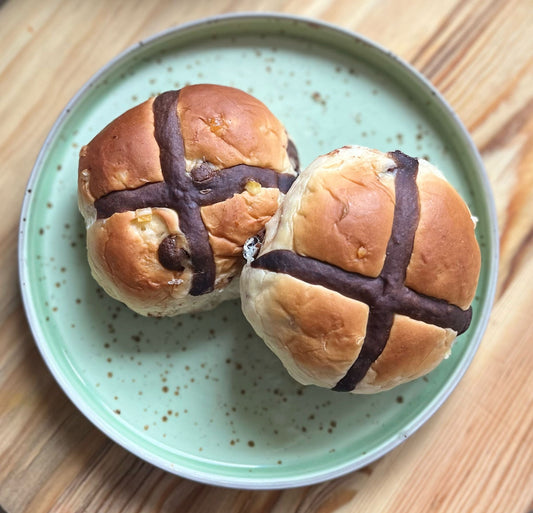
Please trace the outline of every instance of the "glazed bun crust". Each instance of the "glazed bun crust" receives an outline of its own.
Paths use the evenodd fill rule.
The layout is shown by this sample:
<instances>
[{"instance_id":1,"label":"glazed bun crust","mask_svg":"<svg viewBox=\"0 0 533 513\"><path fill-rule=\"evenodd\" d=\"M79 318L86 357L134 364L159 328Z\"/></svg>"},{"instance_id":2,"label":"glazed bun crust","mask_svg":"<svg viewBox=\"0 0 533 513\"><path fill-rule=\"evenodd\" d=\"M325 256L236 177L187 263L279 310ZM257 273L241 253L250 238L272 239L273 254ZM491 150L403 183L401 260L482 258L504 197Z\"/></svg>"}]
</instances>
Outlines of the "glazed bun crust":
<instances>
[{"instance_id":1,"label":"glazed bun crust","mask_svg":"<svg viewBox=\"0 0 533 513\"><path fill-rule=\"evenodd\" d=\"M297 253L331 263L346 270L376 277L380 272L384 263L386 249L391 233L395 196L393 176L384 175L381 180L376 180L376 163L387 166L390 162L379 155L375 155L374 160L361 157L357 160L357 174L353 173L353 161L332 159L332 167L328 168L329 163L324 163L320 173L313 174L301 199L298 210L294 212L293 220L294 228L294 248Z\"/></svg>"},{"instance_id":2,"label":"glazed bun crust","mask_svg":"<svg viewBox=\"0 0 533 513\"><path fill-rule=\"evenodd\" d=\"M450 329L444 329L396 314L392 327L389 339L382 353L371 367L363 380L358 384L357 389L359 393L371 393L377 391L390 389L397 385L413 380L426 374L435 368L450 353L452 344L456 337L456 332Z\"/></svg>"},{"instance_id":3,"label":"glazed bun crust","mask_svg":"<svg viewBox=\"0 0 533 513\"><path fill-rule=\"evenodd\" d=\"M164 201L127 199L126 194L144 194L143 190L152 187L155 197L165 198L157 187L165 187L165 171L162 166L162 142L158 138L157 117L156 99L152 98L127 111L109 124L80 152L78 179L78 205L87 225L87 248L92 273L100 285L112 296L142 315L160 316L172 315L211 308L221 301L238 296L238 279L243 263L242 246L247 239L257 233L277 210L281 196L276 176L284 176L293 181L298 171L288 155L288 138L283 126L262 102L237 89L207 84L186 87L177 92L170 92L176 100L169 118L174 118L182 137L183 180L197 199L201 195L189 184L207 182L206 190L215 194L212 201L189 200L197 210L181 220L178 211ZM195 271L192 256L197 249L189 244L190 232L195 238L198 228L202 232L214 266L214 276L210 289L191 296ZM181 260L169 268L161 263L159 247L169 236ZM255 167L255 178L239 183L231 174L247 175L242 165ZM216 187L232 188L224 197L216 194ZM262 173L266 174L265 185L261 186ZM127 207L120 207L120 201L126 202Z\"/></svg>"},{"instance_id":4,"label":"glazed bun crust","mask_svg":"<svg viewBox=\"0 0 533 513\"><path fill-rule=\"evenodd\" d=\"M201 208L201 216L209 234L209 242L213 252L217 275L221 285L225 285L221 281L233 275L240 270L244 262L242 254L243 247L250 234L256 234L262 230L266 223L277 210L280 197L279 190L271 188L261 188L252 194L245 190L242 194L236 195L231 198L219 203Z\"/></svg>"},{"instance_id":5,"label":"glazed bun crust","mask_svg":"<svg viewBox=\"0 0 533 513\"><path fill-rule=\"evenodd\" d=\"M181 89L178 109L186 157L190 161L208 161L223 169L241 164L269 168L278 171L283 171L290 167L287 154L287 135L283 126L264 104L255 98L237 89L228 87L214 87L210 85L198 84Z\"/></svg>"},{"instance_id":6,"label":"glazed bun crust","mask_svg":"<svg viewBox=\"0 0 533 513\"><path fill-rule=\"evenodd\" d=\"M315 260L335 277L340 273L365 287L384 279L386 257L393 227L398 188L395 184L398 165L393 155L355 146L341 148L317 159L301 173L276 214L267 224L263 244L254 261L246 265L241 276L241 292L243 312L258 334L278 356L289 372L300 383L336 388L355 362L368 357L365 351L367 330L376 335L375 321L370 322L370 309L364 293L352 297L342 288L319 283L308 269ZM406 261L405 280L398 290L411 289L417 297L432 296L423 300L441 310L450 309L460 318L465 315L474 296L480 267L480 252L474 233L475 223L466 205L439 170L424 160L418 160L416 178L419 211L411 252ZM439 321L440 326L424 313L404 314L401 297L396 308L389 305L390 320L384 346L351 391L355 393L372 393L386 390L428 373L448 356L459 329L454 321ZM374 308L382 312L387 292L378 293ZM263 263L269 254L280 260L275 269ZM287 254L297 256L298 263L286 264ZM400 246L405 234L397 231ZM329 283L341 278L331 278Z\"/></svg>"},{"instance_id":7,"label":"glazed bun crust","mask_svg":"<svg viewBox=\"0 0 533 513\"><path fill-rule=\"evenodd\" d=\"M407 286L423 294L443 299L466 310L474 299L481 262L480 252L472 225L472 217L467 206L453 187L438 176L432 173L428 163L422 161L420 165L422 176L418 183L420 198L420 219L414 242L413 253L407 270L406 281Z\"/></svg>"},{"instance_id":8,"label":"glazed bun crust","mask_svg":"<svg viewBox=\"0 0 533 513\"><path fill-rule=\"evenodd\" d=\"M84 202L91 204L97 199L113 191L136 188L150 182L162 181L163 177L159 160L159 148L152 134L154 129L153 98L127 111L104 128L80 153L79 168L80 172L86 170L84 174L79 173L79 192Z\"/></svg>"}]
</instances>

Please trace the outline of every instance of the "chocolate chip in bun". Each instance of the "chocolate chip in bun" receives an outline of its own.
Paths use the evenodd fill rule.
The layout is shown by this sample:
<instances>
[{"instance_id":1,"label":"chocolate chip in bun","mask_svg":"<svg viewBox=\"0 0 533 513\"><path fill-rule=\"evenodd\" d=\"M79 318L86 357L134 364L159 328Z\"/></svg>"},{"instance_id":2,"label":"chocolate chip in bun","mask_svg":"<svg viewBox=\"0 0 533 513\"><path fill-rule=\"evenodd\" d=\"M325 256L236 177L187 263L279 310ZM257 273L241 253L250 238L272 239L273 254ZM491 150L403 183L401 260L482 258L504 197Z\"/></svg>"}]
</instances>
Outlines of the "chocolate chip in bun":
<instances>
[{"instance_id":1,"label":"chocolate chip in bun","mask_svg":"<svg viewBox=\"0 0 533 513\"><path fill-rule=\"evenodd\" d=\"M449 355L455 338L469 327L480 268L480 252L475 235L475 221L464 201L436 167L425 160L410 157L398 151L386 153L358 146L339 148L318 158L300 174L277 213L267 224L263 241L257 254L253 255L257 241L247 242L248 261L241 276L242 311L257 333L281 360L291 375L299 382L354 393L373 393L389 389L428 373Z\"/></svg>"},{"instance_id":2,"label":"chocolate chip in bun","mask_svg":"<svg viewBox=\"0 0 533 513\"><path fill-rule=\"evenodd\" d=\"M295 148L281 123L263 103L239 89L217 85L199 84L160 94L129 110L110 123L80 152L78 179L78 205L86 223L88 258L93 276L108 294L142 315L165 316L207 309L215 306L223 300L238 296L238 278L243 264L242 247L247 239L260 231L277 209L281 196L288 191L298 172L298 160Z\"/></svg>"}]
</instances>

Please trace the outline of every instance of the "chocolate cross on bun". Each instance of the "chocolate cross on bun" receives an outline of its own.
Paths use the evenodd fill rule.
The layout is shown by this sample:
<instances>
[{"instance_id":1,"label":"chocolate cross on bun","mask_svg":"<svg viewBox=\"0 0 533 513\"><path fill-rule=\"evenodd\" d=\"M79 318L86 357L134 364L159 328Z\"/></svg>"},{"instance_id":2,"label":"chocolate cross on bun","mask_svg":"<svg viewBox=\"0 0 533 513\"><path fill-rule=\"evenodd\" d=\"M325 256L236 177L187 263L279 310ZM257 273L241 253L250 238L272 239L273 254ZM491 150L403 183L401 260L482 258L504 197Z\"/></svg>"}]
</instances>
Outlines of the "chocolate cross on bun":
<instances>
[{"instance_id":1,"label":"chocolate cross on bun","mask_svg":"<svg viewBox=\"0 0 533 513\"><path fill-rule=\"evenodd\" d=\"M297 175L298 161L296 150L281 124L262 102L237 89L212 85L197 85L163 93L125 113L110 124L81 151L79 170L79 205L88 225L87 240L89 260L93 274L107 292L141 314L162 316L210 308L225 298L236 296L237 288L232 282L242 267L242 246L246 239L258 232L277 209L281 194L286 193Z\"/></svg>"},{"instance_id":2,"label":"chocolate cross on bun","mask_svg":"<svg viewBox=\"0 0 533 513\"><path fill-rule=\"evenodd\" d=\"M293 376L302 383L323 386L339 391L366 393L388 389L429 372L449 353L453 339L468 328L472 314L470 305L474 296L480 268L480 254L474 232L475 224L465 203L435 167L397 151L387 154L360 147L344 147L318 159L301 174L279 212L266 227L265 239L258 257L245 267L241 281L244 313L259 334L280 358ZM271 329L275 323L280 329Z\"/></svg>"}]
</instances>

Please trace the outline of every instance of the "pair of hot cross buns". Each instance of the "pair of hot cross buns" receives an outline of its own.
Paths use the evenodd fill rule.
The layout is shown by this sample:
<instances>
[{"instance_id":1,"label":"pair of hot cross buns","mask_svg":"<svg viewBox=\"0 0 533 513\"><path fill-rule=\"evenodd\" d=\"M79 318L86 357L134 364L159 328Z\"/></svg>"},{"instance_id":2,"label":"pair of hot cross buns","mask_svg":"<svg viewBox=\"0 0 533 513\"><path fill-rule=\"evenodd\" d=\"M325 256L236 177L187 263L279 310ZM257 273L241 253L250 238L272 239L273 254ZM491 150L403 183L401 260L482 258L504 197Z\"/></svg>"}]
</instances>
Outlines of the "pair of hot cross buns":
<instances>
[{"instance_id":1,"label":"pair of hot cross buns","mask_svg":"<svg viewBox=\"0 0 533 513\"><path fill-rule=\"evenodd\" d=\"M297 152L283 125L263 103L241 90L223 86L200 84L161 94L129 110L105 127L80 153L78 180L78 205L86 222L88 259L94 277L107 293L142 315L167 316L208 309L227 299L241 296L243 312L253 327L298 382L358 393L383 391L427 373L449 354L454 338L468 328L480 267L480 253L474 232L475 221L464 201L433 165L398 152L385 153L358 146L345 146L320 157L300 173Z\"/></svg>"}]
</instances>

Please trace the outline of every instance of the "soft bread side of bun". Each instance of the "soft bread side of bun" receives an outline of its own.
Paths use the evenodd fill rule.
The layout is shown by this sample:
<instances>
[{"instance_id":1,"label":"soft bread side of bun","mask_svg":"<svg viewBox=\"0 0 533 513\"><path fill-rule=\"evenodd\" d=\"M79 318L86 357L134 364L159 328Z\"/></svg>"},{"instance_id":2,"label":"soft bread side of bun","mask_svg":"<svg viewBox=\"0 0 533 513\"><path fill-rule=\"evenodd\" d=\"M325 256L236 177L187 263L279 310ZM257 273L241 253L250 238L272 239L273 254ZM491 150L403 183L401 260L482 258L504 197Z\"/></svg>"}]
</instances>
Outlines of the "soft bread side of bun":
<instances>
[{"instance_id":1,"label":"soft bread side of bun","mask_svg":"<svg viewBox=\"0 0 533 513\"><path fill-rule=\"evenodd\" d=\"M266 232L259 253L244 267L241 277L242 310L257 333L277 355L292 376L299 382L334 389L361 354L367 332L370 310L364 299L353 299L342 292L314 282L308 267L312 261L324 262L333 268L348 271L342 276L360 276L358 283L368 284L380 279L392 230L397 194L395 180L397 164L392 155L358 146L342 148L320 157L301 173L278 211L266 225ZM420 297L432 296L439 305L449 305L460 313L468 308L474 296L480 267L480 251L474 233L475 223L467 206L438 169L426 161L419 159L416 186L419 193L419 219L404 284ZM397 312L392 317L385 346L352 391L356 393L372 393L386 390L428 373L449 355L458 330L415 319ZM300 278L291 275L290 265L285 263L289 270L274 270L261 267L261 257L279 251L305 258L298 260ZM286 255L276 256L282 263Z\"/></svg>"},{"instance_id":2,"label":"soft bread side of bun","mask_svg":"<svg viewBox=\"0 0 533 513\"><path fill-rule=\"evenodd\" d=\"M397 314L394 321L389 339L382 353L371 367L365 377L358 385L356 389L357 393L372 393L378 391L390 389L398 385L423 376L435 368L441 361L449 356L453 342L456 338L457 333L450 329L444 329Z\"/></svg>"},{"instance_id":3,"label":"soft bread side of bun","mask_svg":"<svg viewBox=\"0 0 533 513\"><path fill-rule=\"evenodd\" d=\"M198 209L190 218L200 224L214 264L214 278L209 290L190 295L195 271L191 258L197 248L191 246L178 211L161 201L161 188L151 195L156 199L143 200L140 206L123 194L137 194L148 186L165 187L165 173L162 167L162 151L157 133L155 109L158 98L152 98L132 108L114 120L81 149L78 176L78 204L86 224L89 263L94 277L107 293L142 315L160 316L173 315L212 308L222 301L238 296L238 280L243 261L241 248L247 239L260 231L277 209L282 195L271 176L284 175L292 179L297 175L297 168L289 156L287 135L284 127L262 102L238 89L207 84L184 87L178 93L173 115L179 129L171 131L171 137L182 136L184 180L192 191L192 183L206 183L205 190L214 195L212 203L200 204L184 199L182 204L191 204L190 209ZM169 236L180 259L172 268L164 267L158 253L161 243ZM242 164L256 168L255 177L244 184L225 185L225 181L232 180L231 174L248 172L239 168ZM261 173L268 173L269 185L261 186ZM231 189L222 196L215 194L217 186ZM196 238L197 230L189 222L189 232ZM121 207L121 200L132 206Z\"/></svg>"},{"instance_id":4,"label":"soft bread side of bun","mask_svg":"<svg viewBox=\"0 0 533 513\"><path fill-rule=\"evenodd\" d=\"M287 275L275 273L261 269L252 270L247 265L243 271L247 277L242 281L241 298L245 315L258 334L282 361L290 375L304 385L315 384L331 388L342 378L358 355L364 339L368 306L322 287L313 286Z\"/></svg>"}]
</instances>

